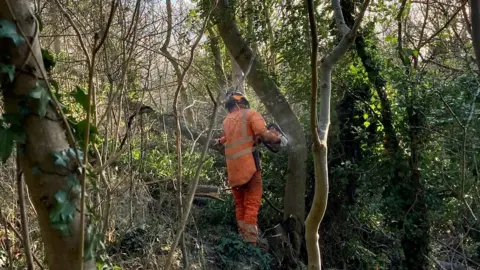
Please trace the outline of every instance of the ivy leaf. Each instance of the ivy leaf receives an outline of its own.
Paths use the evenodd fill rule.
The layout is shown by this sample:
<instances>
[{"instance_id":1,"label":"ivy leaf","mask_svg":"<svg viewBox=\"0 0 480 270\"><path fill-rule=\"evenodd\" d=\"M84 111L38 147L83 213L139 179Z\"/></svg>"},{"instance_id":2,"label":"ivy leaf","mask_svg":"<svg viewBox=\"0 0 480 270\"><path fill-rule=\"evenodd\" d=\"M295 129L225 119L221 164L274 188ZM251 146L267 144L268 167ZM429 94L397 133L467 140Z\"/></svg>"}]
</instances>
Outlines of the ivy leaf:
<instances>
[{"instance_id":1,"label":"ivy leaf","mask_svg":"<svg viewBox=\"0 0 480 270\"><path fill-rule=\"evenodd\" d=\"M55 198L57 202L57 203L61 204L65 203L68 199L67 193L65 191L61 190L59 191L55 194Z\"/></svg>"},{"instance_id":2,"label":"ivy leaf","mask_svg":"<svg viewBox=\"0 0 480 270\"><path fill-rule=\"evenodd\" d=\"M56 62L53 55L47 49L43 49L42 47L41 51L44 65L47 72L52 70L55 67L56 63Z\"/></svg>"},{"instance_id":3,"label":"ivy leaf","mask_svg":"<svg viewBox=\"0 0 480 270\"><path fill-rule=\"evenodd\" d=\"M19 35L17 31L16 26L13 22L6 20L0 20L0 38L9 38L13 41L16 46L18 46L24 43L24 38L20 35Z\"/></svg>"},{"instance_id":4,"label":"ivy leaf","mask_svg":"<svg viewBox=\"0 0 480 270\"><path fill-rule=\"evenodd\" d=\"M99 241L99 238L93 225L89 225L87 228L87 242L84 248L85 260L89 260L95 257L95 253L97 245Z\"/></svg>"},{"instance_id":5,"label":"ivy leaf","mask_svg":"<svg viewBox=\"0 0 480 270\"><path fill-rule=\"evenodd\" d=\"M88 107L88 95L87 95L85 90L82 88L78 86L76 86L76 91L75 91L71 94L75 101L82 106L85 111L87 111Z\"/></svg>"},{"instance_id":6,"label":"ivy leaf","mask_svg":"<svg viewBox=\"0 0 480 270\"><path fill-rule=\"evenodd\" d=\"M15 66L10 64L6 64L0 63L0 73L3 74L7 74L8 76L9 82L13 82L15 74Z\"/></svg>"},{"instance_id":7,"label":"ivy leaf","mask_svg":"<svg viewBox=\"0 0 480 270\"><path fill-rule=\"evenodd\" d=\"M53 152L52 154L55 159L54 164L54 165L58 166L67 167L69 161L69 157L66 155L64 151L61 151L57 152Z\"/></svg>"},{"instance_id":8,"label":"ivy leaf","mask_svg":"<svg viewBox=\"0 0 480 270\"><path fill-rule=\"evenodd\" d=\"M39 104L38 113L40 117L44 117L46 114L48 102L50 101L50 97L45 86L37 82L36 86L35 87L30 93L30 97L34 98L39 100Z\"/></svg>"},{"instance_id":9,"label":"ivy leaf","mask_svg":"<svg viewBox=\"0 0 480 270\"><path fill-rule=\"evenodd\" d=\"M85 119L76 124L76 131L78 132L79 140L83 140L85 137L87 126L87 120ZM91 123L90 124L90 130L89 135L92 142L95 138L95 134L96 136L98 133L98 131L96 127Z\"/></svg>"},{"instance_id":10,"label":"ivy leaf","mask_svg":"<svg viewBox=\"0 0 480 270\"><path fill-rule=\"evenodd\" d=\"M65 236L71 235L70 228L69 230L69 225L73 219L76 208L75 204L72 201L68 200L68 194L63 190L59 190L55 195L56 204L49 214L49 219L53 227L61 232Z\"/></svg>"},{"instance_id":11,"label":"ivy leaf","mask_svg":"<svg viewBox=\"0 0 480 270\"><path fill-rule=\"evenodd\" d=\"M68 153L71 158L75 158L75 157L78 152L78 156L81 162L83 159L83 151L79 150L75 150L74 148L69 148L68 151Z\"/></svg>"},{"instance_id":12,"label":"ivy leaf","mask_svg":"<svg viewBox=\"0 0 480 270\"><path fill-rule=\"evenodd\" d=\"M81 190L81 187L78 180L77 179L75 174L69 174L67 177L67 186L68 186L70 190L73 195L77 195L80 194Z\"/></svg>"},{"instance_id":13,"label":"ivy leaf","mask_svg":"<svg viewBox=\"0 0 480 270\"><path fill-rule=\"evenodd\" d=\"M13 149L14 143L14 134L8 129L2 126L0 126L0 157L2 162L5 163L11 154Z\"/></svg>"}]
</instances>

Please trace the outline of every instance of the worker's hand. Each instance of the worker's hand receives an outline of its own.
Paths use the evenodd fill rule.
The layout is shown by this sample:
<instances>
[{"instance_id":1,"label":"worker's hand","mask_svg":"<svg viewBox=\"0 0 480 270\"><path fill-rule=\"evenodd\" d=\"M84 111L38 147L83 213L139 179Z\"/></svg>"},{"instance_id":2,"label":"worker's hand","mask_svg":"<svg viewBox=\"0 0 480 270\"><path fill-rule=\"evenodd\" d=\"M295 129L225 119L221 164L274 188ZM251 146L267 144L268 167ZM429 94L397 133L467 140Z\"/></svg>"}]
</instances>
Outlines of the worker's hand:
<instances>
[{"instance_id":1,"label":"worker's hand","mask_svg":"<svg viewBox=\"0 0 480 270\"><path fill-rule=\"evenodd\" d=\"M280 133L273 127L272 126L269 130L269 132L270 132L275 135L278 136L280 136Z\"/></svg>"}]
</instances>

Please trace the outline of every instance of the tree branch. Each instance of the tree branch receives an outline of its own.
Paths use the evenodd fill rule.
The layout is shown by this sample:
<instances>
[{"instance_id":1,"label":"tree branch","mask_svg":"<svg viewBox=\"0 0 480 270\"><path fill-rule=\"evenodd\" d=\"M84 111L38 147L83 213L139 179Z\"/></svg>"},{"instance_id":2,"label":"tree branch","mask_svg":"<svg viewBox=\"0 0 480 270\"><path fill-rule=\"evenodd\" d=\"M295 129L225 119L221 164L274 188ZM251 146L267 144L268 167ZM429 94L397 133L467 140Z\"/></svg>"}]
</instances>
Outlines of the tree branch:
<instances>
[{"instance_id":1,"label":"tree branch","mask_svg":"<svg viewBox=\"0 0 480 270\"><path fill-rule=\"evenodd\" d=\"M332 5L335 12L335 17L339 30L343 35L339 43L328 56L323 59L320 68L321 106L317 122L317 112L316 108L317 98L317 55L318 45L313 0L307 0L307 7L309 18L310 31L312 42L311 58L312 80L312 91L310 116L311 118L311 130L314 141L313 150L315 182L315 188L312 206L305 222L305 236L307 248L309 270L321 270L321 259L319 243L319 229L327 208L329 187L328 170L327 141L330 122L331 78L333 66L340 60L354 41L356 32L364 16L366 10L369 4L370 0L365 0L361 10L351 30L345 23L339 1L340 0L332 0Z\"/></svg>"},{"instance_id":2,"label":"tree branch","mask_svg":"<svg viewBox=\"0 0 480 270\"><path fill-rule=\"evenodd\" d=\"M338 29L342 36L345 36L350 30L350 29L345 22L343 15L342 9L341 7L340 0L332 0L332 5L334 12L335 21ZM307 2L310 3L310 1Z\"/></svg>"},{"instance_id":3,"label":"tree branch","mask_svg":"<svg viewBox=\"0 0 480 270\"><path fill-rule=\"evenodd\" d=\"M168 256L167 262L165 266L167 270L169 270L172 262L174 253L177 246L184 231L186 223L187 222L195 195L196 190L198 186L201 171L202 171L207 150L208 150L209 144L205 144L196 168L194 180L192 185L191 185L187 196L186 207L182 215L180 227L176 235ZM221 99L221 94L219 94L216 102L214 102L214 106L213 111L208 130L207 141L211 140L213 132L213 128L215 124L217 116L218 110L218 105ZM211 93L208 94L212 95Z\"/></svg>"}]
</instances>

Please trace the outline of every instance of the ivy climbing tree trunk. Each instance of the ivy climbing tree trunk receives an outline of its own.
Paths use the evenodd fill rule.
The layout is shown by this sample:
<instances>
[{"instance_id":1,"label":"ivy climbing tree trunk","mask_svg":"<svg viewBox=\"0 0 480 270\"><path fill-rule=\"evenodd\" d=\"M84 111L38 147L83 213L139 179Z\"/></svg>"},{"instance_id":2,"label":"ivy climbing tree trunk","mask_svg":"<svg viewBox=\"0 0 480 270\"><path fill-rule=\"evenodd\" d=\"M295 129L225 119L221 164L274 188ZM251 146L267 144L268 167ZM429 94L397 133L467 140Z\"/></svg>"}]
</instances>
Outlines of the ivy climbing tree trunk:
<instances>
[{"instance_id":1,"label":"ivy climbing tree trunk","mask_svg":"<svg viewBox=\"0 0 480 270\"><path fill-rule=\"evenodd\" d=\"M13 144L13 138L19 146L20 162L33 204L38 214L38 220L45 249L46 256L50 270L79 269L80 263L79 257L80 219L78 208L78 194L71 192L67 193L66 188L73 182L73 191L78 189L78 170L73 157L67 158L69 152L76 153L67 140L66 129L51 100L50 92L46 86L46 78L38 36L38 24L31 9L30 0L0 0L0 46L1 81L6 113L3 118L3 122L9 122L9 128L2 127L0 131L5 139L2 143ZM95 269L94 259L87 259L84 263L84 269Z\"/></svg>"},{"instance_id":2,"label":"ivy climbing tree trunk","mask_svg":"<svg viewBox=\"0 0 480 270\"><path fill-rule=\"evenodd\" d=\"M326 57L322 58L319 71L320 75L320 110L317 117L317 59L318 43L315 16L315 12L313 0L308 0L307 5L311 36L312 41L311 54L312 84L312 95L310 107L310 117L311 131L313 139L313 147L315 182L315 191L312 206L305 222L305 235L308 257L308 269L317 270L322 269L319 242L319 228L327 207L329 184L328 173L327 142L330 120L331 77L333 67L343 56L347 51L353 42L358 28L362 20L370 0L365 1L359 14L351 30L345 23L340 4L340 0L332 0L332 6L334 11L335 21L338 29L342 37L338 45Z\"/></svg>"}]
</instances>

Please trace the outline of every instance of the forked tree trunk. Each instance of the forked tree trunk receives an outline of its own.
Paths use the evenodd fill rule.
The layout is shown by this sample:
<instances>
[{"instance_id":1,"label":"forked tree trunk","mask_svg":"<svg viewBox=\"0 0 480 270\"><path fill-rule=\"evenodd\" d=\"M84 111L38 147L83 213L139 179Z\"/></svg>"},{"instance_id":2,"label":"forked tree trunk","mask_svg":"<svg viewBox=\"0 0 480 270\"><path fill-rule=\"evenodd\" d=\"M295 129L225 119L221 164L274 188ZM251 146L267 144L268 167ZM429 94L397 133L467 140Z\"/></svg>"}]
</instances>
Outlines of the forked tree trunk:
<instances>
[{"instance_id":1,"label":"forked tree trunk","mask_svg":"<svg viewBox=\"0 0 480 270\"><path fill-rule=\"evenodd\" d=\"M55 196L59 190L67 186L66 172L55 165L52 153L69 149L64 127L60 119L50 102L46 110L46 117L41 117L37 114L33 113L24 116L21 124L26 137L25 143L19 146L25 150L20 155L21 165L25 178L26 183L30 191L32 201L36 210L49 267L52 270L79 269L80 262L79 257L80 213L74 211L73 219L70 223L69 228L72 236L64 236L50 224L49 214L56 203ZM31 8L30 1L26 0L0 0L0 20L18 23L17 32L20 33L19 28L24 32L33 49L31 53L28 45L24 43L18 46L4 38L0 44L0 51L11 56L9 63L5 63L5 58L0 59L5 64L12 64L17 68L13 82L2 85L6 113L17 116L27 108L32 112L38 111L38 106L31 103L27 105L20 103L21 99L28 97L37 84L42 82L42 73L45 74L38 38L37 24ZM95 264L93 260L85 261L85 269L95 269ZM14 14L10 12L9 4Z\"/></svg>"},{"instance_id":2,"label":"forked tree trunk","mask_svg":"<svg viewBox=\"0 0 480 270\"><path fill-rule=\"evenodd\" d=\"M305 223L305 235L308 257L308 269L315 270L321 270L321 260L319 242L319 228L327 207L329 185L328 172L327 141L330 122L331 77L332 70L334 66L343 56L347 51L354 40L358 28L362 20L370 0L365 0L361 11L351 30L345 23L340 4L340 0L332 0L332 5L337 26L342 38L333 51L321 60L320 69L320 111L317 119L317 55L318 45L314 5L313 0L308 0L307 3L312 42L311 62L312 74L312 92L310 118L311 118L311 131L313 138L313 146L315 181L315 190L313 203Z\"/></svg>"}]
</instances>

